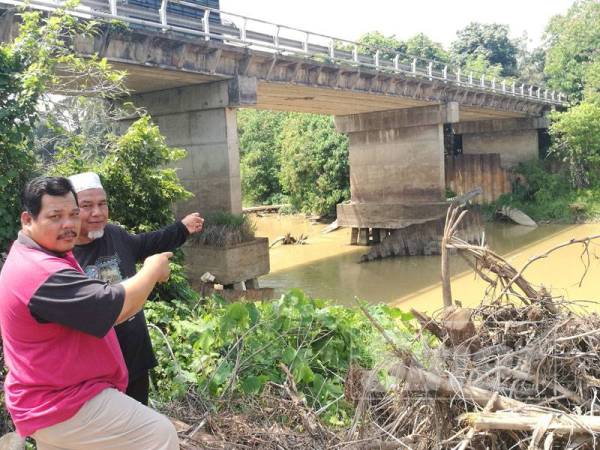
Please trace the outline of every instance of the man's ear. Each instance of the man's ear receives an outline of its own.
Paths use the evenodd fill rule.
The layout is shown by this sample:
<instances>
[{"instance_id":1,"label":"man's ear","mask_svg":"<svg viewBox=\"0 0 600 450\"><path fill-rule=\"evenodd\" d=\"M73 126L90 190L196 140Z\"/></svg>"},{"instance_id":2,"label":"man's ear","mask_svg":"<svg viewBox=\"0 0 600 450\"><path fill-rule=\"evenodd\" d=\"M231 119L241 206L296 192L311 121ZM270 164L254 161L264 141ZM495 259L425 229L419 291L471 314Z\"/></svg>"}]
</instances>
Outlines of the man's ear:
<instances>
[{"instance_id":1,"label":"man's ear","mask_svg":"<svg viewBox=\"0 0 600 450\"><path fill-rule=\"evenodd\" d=\"M23 228L27 228L31 225L33 221L33 217L30 212L24 210L21 214L20 218L21 222Z\"/></svg>"}]
</instances>

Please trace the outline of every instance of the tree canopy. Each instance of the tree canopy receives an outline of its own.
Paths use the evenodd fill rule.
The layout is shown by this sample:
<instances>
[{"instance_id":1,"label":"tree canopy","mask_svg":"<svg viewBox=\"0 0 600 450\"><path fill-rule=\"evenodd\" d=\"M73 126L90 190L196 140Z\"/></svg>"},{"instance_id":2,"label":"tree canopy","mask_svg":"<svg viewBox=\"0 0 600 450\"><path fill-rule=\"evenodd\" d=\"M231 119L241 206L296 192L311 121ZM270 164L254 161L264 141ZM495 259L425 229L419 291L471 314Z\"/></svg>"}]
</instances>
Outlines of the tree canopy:
<instances>
[{"instance_id":1,"label":"tree canopy","mask_svg":"<svg viewBox=\"0 0 600 450\"><path fill-rule=\"evenodd\" d=\"M598 81L598 61L600 49L600 3L596 0L580 0L575 2L565 15L559 15L552 18L546 30L545 39L545 44L547 48L545 69L550 87L565 92L577 102L583 98L584 86Z\"/></svg>"},{"instance_id":2,"label":"tree canopy","mask_svg":"<svg viewBox=\"0 0 600 450\"><path fill-rule=\"evenodd\" d=\"M509 36L509 26L500 24L484 24L473 22L464 28L458 31L456 40L451 43L451 57L454 62L461 66L468 66L468 62L474 60L485 61L489 62L489 66L500 66L500 75L505 76L513 76L517 74L517 61L518 49L516 43Z\"/></svg>"}]
</instances>

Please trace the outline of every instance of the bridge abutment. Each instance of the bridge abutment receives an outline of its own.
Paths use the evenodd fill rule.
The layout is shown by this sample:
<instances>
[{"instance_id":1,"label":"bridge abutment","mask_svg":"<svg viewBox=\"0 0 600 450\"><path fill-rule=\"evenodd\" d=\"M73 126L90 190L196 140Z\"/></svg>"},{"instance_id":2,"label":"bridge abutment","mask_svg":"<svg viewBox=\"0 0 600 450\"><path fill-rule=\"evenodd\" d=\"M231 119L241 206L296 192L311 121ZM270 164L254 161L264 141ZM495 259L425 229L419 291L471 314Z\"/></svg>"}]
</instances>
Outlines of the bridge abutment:
<instances>
[{"instance_id":1,"label":"bridge abutment","mask_svg":"<svg viewBox=\"0 0 600 450\"><path fill-rule=\"evenodd\" d=\"M360 229L398 229L427 222L443 216L447 207L445 200L444 153L443 124L458 122L458 106L455 102L444 105L428 106L335 117L336 129L349 135L349 153L351 196L350 203L337 205L338 225ZM358 243L365 244L367 239L359 231Z\"/></svg>"}]
</instances>

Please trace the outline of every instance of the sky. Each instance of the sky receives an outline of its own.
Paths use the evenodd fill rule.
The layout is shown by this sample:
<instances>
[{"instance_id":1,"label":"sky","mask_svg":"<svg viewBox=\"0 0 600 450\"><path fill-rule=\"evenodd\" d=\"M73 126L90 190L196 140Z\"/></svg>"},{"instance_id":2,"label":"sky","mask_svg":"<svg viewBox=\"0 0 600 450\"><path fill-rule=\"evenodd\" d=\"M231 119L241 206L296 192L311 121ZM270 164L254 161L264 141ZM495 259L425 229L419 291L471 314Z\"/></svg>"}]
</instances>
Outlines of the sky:
<instances>
[{"instance_id":1,"label":"sky","mask_svg":"<svg viewBox=\"0 0 600 450\"><path fill-rule=\"evenodd\" d=\"M363 33L377 30L386 35L394 35L400 39L405 39L421 31L447 48L456 36L456 31L463 28L471 22L506 24L510 26L511 37L521 37L525 31L529 40L528 45L530 49L540 45L544 29L551 17L558 14L564 14L575 0L499 0L494 2L485 0L370 0L366 1L338 0L220 0L220 10L344 39L356 41Z\"/></svg>"}]
</instances>

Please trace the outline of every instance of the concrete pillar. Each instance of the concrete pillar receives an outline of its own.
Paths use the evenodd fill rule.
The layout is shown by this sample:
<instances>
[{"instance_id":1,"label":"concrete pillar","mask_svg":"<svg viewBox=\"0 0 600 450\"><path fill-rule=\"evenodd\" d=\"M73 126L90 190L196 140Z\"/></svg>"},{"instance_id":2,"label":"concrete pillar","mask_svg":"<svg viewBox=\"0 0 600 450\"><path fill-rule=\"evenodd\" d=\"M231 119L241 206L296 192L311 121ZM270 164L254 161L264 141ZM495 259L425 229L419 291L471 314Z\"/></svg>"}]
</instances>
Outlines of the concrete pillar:
<instances>
[{"instance_id":1,"label":"concrete pillar","mask_svg":"<svg viewBox=\"0 0 600 450\"><path fill-rule=\"evenodd\" d=\"M500 154L502 168L508 168L515 166L519 163L539 159L539 152L538 129L548 128L548 121L544 118L511 118L459 123L453 125L454 133L462 136L463 154L488 154L495 153Z\"/></svg>"},{"instance_id":2,"label":"concrete pillar","mask_svg":"<svg viewBox=\"0 0 600 450\"><path fill-rule=\"evenodd\" d=\"M429 106L335 117L336 129L349 135L349 153L351 196L351 203L337 205L338 223L343 226L362 228L398 229L417 223L421 223L440 217L445 211L444 139L443 124L458 122L458 104L452 103L445 105Z\"/></svg>"},{"instance_id":3,"label":"concrete pillar","mask_svg":"<svg viewBox=\"0 0 600 450\"><path fill-rule=\"evenodd\" d=\"M166 138L169 146L185 148L188 154L186 159L173 163L178 170L178 175L186 189L194 193L194 197L175 206L175 215L180 217L192 211L199 211L202 215L215 210L223 210L235 213L241 213L241 194L239 150L235 107L255 105L256 101L256 79L239 77L232 80L220 81L136 95L132 98L135 104L145 108Z\"/></svg>"}]
</instances>

